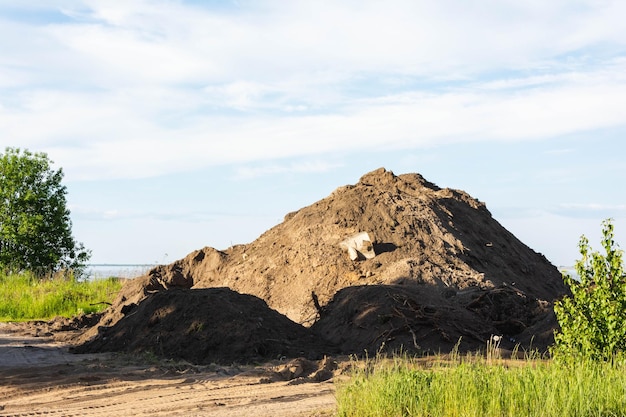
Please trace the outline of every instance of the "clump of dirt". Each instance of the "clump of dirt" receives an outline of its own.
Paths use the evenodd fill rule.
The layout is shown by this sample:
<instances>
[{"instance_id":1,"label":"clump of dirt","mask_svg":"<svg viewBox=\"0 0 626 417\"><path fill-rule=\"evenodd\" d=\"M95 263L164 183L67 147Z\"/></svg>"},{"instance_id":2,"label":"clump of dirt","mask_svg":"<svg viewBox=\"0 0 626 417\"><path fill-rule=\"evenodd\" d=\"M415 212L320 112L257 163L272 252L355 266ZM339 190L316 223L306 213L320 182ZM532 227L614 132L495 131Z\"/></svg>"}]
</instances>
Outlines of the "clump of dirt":
<instances>
[{"instance_id":1,"label":"clump of dirt","mask_svg":"<svg viewBox=\"0 0 626 417\"><path fill-rule=\"evenodd\" d=\"M76 353L111 351L140 352L148 351L162 357L183 359L193 363L202 364L216 363L220 364L247 363L287 357L305 356L311 359L318 359L333 349L307 329L268 307L264 301L255 296L240 294L227 288L194 289L176 289L151 293L139 305L129 304L120 320L110 327L100 327L98 336L74 349Z\"/></svg>"},{"instance_id":2,"label":"clump of dirt","mask_svg":"<svg viewBox=\"0 0 626 417\"><path fill-rule=\"evenodd\" d=\"M338 369L339 363L330 357L325 357L317 361L313 361L302 357L297 357L283 364L270 368L269 376L267 376L260 381L263 383L282 381L290 381L290 384L295 384L309 382L323 382L333 377Z\"/></svg>"},{"instance_id":3,"label":"clump of dirt","mask_svg":"<svg viewBox=\"0 0 626 417\"><path fill-rule=\"evenodd\" d=\"M163 341L151 320L156 309L147 305L172 296L172 322L168 330L181 345L197 339L188 330L194 320L202 320L207 329L225 335L232 331L227 314L217 321L185 307L201 288L224 287L260 298L272 309L305 326L306 331L340 347L343 353L357 353L402 347L417 351L446 351L461 339L461 349L471 350L484 347L485 342L493 333L505 336L503 340L528 346L544 349L551 341L551 331L556 326L551 303L566 292L560 273L544 256L527 247L494 219L484 204L462 191L439 187L417 174L396 175L382 168L362 176L357 184L340 187L326 198L285 216L284 221L266 232L253 242L220 250L206 246L171 264L155 268L146 275L128 283L100 321L99 327L112 327L99 332L94 328L84 334L82 341L90 339L93 349L106 346L102 338L117 334L135 349L152 349L158 353ZM375 256L370 258L347 253L344 240L361 232L368 233ZM255 339L244 339L249 346L229 358L259 349ZM208 350L197 344L202 353L192 356L197 359L210 355ZM274 355L274 346L262 348ZM174 344L167 352L178 353ZM288 346L287 339L277 338Z\"/></svg>"}]
</instances>

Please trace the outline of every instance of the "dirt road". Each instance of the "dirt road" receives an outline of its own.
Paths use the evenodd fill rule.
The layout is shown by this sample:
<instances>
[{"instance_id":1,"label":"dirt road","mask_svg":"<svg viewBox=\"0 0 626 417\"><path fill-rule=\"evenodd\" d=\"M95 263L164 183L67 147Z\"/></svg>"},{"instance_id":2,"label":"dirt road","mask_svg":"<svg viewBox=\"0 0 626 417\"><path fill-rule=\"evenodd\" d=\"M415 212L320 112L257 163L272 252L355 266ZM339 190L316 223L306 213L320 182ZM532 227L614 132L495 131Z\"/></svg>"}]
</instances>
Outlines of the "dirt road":
<instances>
[{"instance_id":1,"label":"dirt road","mask_svg":"<svg viewBox=\"0 0 626 417\"><path fill-rule=\"evenodd\" d=\"M148 355L142 357L112 354L75 355L69 352L67 345L56 342L49 336L32 337L8 332L6 325L0 325L0 416L117 416L122 415L149 416L332 416L336 410L333 381L316 382L309 378L288 378L278 362L259 367L245 366L196 366L186 363L158 360Z\"/></svg>"}]
</instances>

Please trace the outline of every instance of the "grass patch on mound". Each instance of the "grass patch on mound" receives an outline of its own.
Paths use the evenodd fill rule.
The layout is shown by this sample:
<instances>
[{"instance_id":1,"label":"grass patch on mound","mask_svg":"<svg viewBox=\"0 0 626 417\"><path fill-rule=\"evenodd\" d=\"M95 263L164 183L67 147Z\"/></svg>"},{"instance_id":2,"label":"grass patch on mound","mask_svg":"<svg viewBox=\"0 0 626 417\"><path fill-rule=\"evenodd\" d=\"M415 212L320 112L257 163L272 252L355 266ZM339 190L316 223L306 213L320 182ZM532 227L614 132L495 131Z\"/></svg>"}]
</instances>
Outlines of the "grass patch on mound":
<instances>
[{"instance_id":1,"label":"grass patch on mound","mask_svg":"<svg viewBox=\"0 0 626 417\"><path fill-rule=\"evenodd\" d=\"M356 367L351 378L345 382L338 383L337 390L338 415L343 417L380 416L477 417L525 417L554 417L621 416L626 415L626 366L624 362L616 363L585 361L565 363L535 358L528 358L524 360L496 360L475 355L463 358L453 355L452 359L427 361L402 357L389 360L379 358L367 361L365 366Z\"/></svg>"},{"instance_id":2,"label":"grass patch on mound","mask_svg":"<svg viewBox=\"0 0 626 417\"><path fill-rule=\"evenodd\" d=\"M26 272L18 274L0 274L0 321L48 320L57 316L70 317L83 313L90 313L103 310L115 297L121 288L122 282L116 278L99 279L88 281L78 280L71 276L48 279L37 278L34 274Z\"/></svg>"}]
</instances>

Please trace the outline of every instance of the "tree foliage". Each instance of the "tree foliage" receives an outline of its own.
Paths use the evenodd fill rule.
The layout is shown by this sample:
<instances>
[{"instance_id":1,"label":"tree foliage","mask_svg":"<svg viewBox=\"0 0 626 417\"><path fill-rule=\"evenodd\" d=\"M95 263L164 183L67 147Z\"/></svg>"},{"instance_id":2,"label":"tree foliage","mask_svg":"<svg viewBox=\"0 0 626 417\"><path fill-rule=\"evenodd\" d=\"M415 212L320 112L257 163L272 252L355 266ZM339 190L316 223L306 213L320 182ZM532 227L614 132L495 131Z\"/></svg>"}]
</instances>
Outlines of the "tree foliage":
<instances>
[{"instance_id":1,"label":"tree foliage","mask_svg":"<svg viewBox=\"0 0 626 417\"><path fill-rule=\"evenodd\" d=\"M61 184L64 175L62 169L52 170L50 161L45 153L32 153L27 150L22 151L18 148L6 148L5 153L0 155L0 268L10 272L16 272L27 270L42 274L65 269L81 268L90 256L90 252L84 248L83 244L75 241L72 235L70 213L66 206L66 187Z\"/></svg>"},{"instance_id":2,"label":"tree foliage","mask_svg":"<svg viewBox=\"0 0 626 417\"><path fill-rule=\"evenodd\" d=\"M611 220L607 218L602 225L602 244L605 254L593 251L584 235L580 238L579 247L582 258L575 263L578 280L565 273L563 278L571 291L571 295L557 301L554 308L560 329L555 335L555 344L553 350L555 356L565 356L584 357L599 360L611 360L617 354L626 352L626 278L622 256L623 252L614 241L614 227Z\"/></svg>"}]
</instances>

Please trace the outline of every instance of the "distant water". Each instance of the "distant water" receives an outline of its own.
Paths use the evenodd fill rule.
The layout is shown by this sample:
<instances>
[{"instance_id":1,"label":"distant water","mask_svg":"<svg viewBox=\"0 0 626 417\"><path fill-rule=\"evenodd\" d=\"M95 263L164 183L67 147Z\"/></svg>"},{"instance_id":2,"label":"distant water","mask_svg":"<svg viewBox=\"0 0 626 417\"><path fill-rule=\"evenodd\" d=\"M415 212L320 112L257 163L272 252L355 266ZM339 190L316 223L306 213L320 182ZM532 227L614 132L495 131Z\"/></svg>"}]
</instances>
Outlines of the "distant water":
<instances>
[{"instance_id":1,"label":"distant water","mask_svg":"<svg viewBox=\"0 0 626 417\"><path fill-rule=\"evenodd\" d=\"M98 279L111 277L126 278L134 278L145 274L156 265L152 264L89 264L86 269L87 279Z\"/></svg>"},{"instance_id":2,"label":"distant water","mask_svg":"<svg viewBox=\"0 0 626 417\"><path fill-rule=\"evenodd\" d=\"M576 270L574 266L559 266L558 268L561 273L563 274L567 274L569 275L576 280L580 280L579 276L577 275Z\"/></svg>"},{"instance_id":3,"label":"distant water","mask_svg":"<svg viewBox=\"0 0 626 417\"><path fill-rule=\"evenodd\" d=\"M156 265L154 264L88 264L86 270L88 279L95 279L112 277L127 278L134 278L145 274ZM559 266L558 269L561 273L569 273L573 278L578 279L574 266Z\"/></svg>"},{"instance_id":4,"label":"distant water","mask_svg":"<svg viewBox=\"0 0 626 417\"><path fill-rule=\"evenodd\" d=\"M123 278L135 278L146 274L157 265L151 264L89 264L86 269L87 279L93 279L114 277ZM559 266L558 269L561 273L569 273L574 279L578 279L578 275L576 273L576 269L572 266Z\"/></svg>"}]
</instances>

